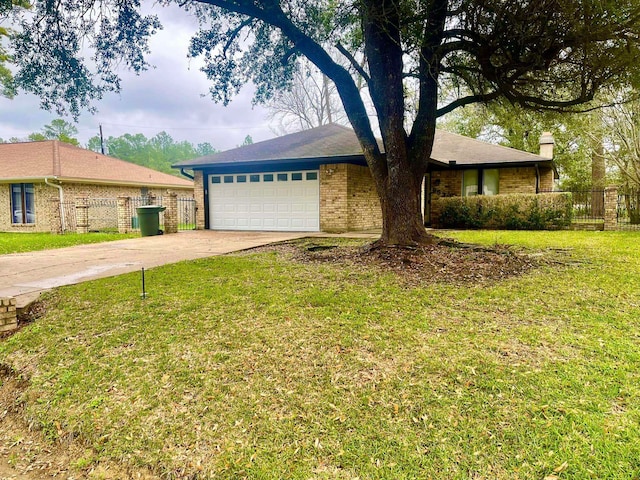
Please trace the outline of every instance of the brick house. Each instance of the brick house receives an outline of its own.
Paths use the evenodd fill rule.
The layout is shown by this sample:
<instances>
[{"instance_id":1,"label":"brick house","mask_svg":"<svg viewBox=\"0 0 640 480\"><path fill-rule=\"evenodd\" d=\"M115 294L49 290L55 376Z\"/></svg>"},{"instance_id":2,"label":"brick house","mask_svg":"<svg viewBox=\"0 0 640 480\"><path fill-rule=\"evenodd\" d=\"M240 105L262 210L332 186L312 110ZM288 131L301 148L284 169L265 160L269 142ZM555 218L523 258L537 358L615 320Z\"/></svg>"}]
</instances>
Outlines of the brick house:
<instances>
[{"instance_id":1,"label":"brick house","mask_svg":"<svg viewBox=\"0 0 640 480\"><path fill-rule=\"evenodd\" d=\"M48 141L0 144L0 231L11 232L38 232L64 230L64 222L59 226L65 215L59 211L61 207L79 197L92 199L101 198L114 199L119 196L137 197L150 195L160 196L170 188L182 197L193 197L193 182L128 162L54 140Z\"/></svg>"},{"instance_id":2,"label":"brick house","mask_svg":"<svg viewBox=\"0 0 640 480\"><path fill-rule=\"evenodd\" d=\"M196 204L205 206L197 211L197 227L217 230L256 230L333 231L362 230L381 227L381 212L374 184L355 133L349 128L331 124L176 164L174 168L194 170ZM438 130L424 186L425 221L429 223L431 199L436 196L515 193L533 193L552 189L556 172L552 157L553 141L549 134L545 141L547 156L536 155L487 143Z\"/></svg>"}]
</instances>

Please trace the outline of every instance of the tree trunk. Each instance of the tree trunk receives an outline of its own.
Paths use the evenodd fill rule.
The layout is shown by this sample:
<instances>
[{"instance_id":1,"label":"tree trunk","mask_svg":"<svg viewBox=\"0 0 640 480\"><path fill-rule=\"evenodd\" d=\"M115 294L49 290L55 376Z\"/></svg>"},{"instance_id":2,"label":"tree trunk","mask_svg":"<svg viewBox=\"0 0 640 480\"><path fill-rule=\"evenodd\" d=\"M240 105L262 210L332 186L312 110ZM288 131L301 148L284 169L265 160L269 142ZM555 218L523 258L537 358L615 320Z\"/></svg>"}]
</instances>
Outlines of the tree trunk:
<instances>
[{"instance_id":1,"label":"tree trunk","mask_svg":"<svg viewBox=\"0 0 640 480\"><path fill-rule=\"evenodd\" d=\"M388 170L371 169L376 184L382 212L383 227L381 238L376 242L376 246L415 246L435 243L436 237L428 233L424 225L421 196L422 190L422 184L425 172L422 171L421 162L409 162L406 158L406 154L403 150L397 151L397 156L393 154L394 149L390 149L391 151L387 153Z\"/></svg>"}]
</instances>

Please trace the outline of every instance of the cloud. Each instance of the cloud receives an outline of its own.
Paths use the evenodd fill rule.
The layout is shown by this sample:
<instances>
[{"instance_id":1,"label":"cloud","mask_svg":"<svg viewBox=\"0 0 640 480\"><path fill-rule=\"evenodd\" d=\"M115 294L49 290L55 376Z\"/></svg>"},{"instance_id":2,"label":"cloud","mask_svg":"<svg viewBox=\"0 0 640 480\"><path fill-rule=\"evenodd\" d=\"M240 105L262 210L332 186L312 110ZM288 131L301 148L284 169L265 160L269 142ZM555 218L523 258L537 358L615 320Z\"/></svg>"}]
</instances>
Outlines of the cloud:
<instances>
[{"instance_id":1,"label":"cloud","mask_svg":"<svg viewBox=\"0 0 640 480\"><path fill-rule=\"evenodd\" d=\"M195 143L209 142L217 149L230 149L242 143L246 135L251 135L254 141L264 140L274 136L268 122L266 109L251 104L253 92L251 86L246 86L227 108L213 102L208 95L209 84L204 74L199 71L200 63L197 59L187 59L189 38L198 29L195 19L177 7L162 8L155 4L152 12L158 14L165 28L151 39L151 54L147 59L153 67L137 76L127 71L120 72L122 79L122 90L120 94L109 94L95 104L98 110L97 115L83 114L76 125L81 143L85 144L91 136L97 135L101 124L105 136L117 136L127 133L142 133L148 137L164 130L176 140L185 140ZM12 100L0 99L0 138L23 137L40 130L58 115L39 109L39 101L35 96L21 93Z\"/></svg>"}]
</instances>

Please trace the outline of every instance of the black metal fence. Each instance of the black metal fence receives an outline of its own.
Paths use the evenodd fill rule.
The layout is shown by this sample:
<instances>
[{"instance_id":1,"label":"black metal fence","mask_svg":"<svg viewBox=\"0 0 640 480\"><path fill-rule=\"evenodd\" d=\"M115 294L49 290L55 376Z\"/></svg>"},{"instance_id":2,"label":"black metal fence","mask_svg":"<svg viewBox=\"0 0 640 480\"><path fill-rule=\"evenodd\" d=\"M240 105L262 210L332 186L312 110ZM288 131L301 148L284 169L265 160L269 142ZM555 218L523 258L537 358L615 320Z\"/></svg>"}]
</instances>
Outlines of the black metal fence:
<instances>
[{"instance_id":1,"label":"black metal fence","mask_svg":"<svg viewBox=\"0 0 640 480\"><path fill-rule=\"evenodd\" d=\"M114 198L88 198L88 231L118 232L118 200ZM178 230L196 230L196 203L194 198L177 198L178 216ZM157 196L130 197L130 225L132 230L139 230L139 222L137 212L137 207L148 205L163 205L163 197ZM75 233L77 229L76 201L65 201L60 204L60 216L62 220L63 233ZM160 228L164 229L164 212L160 212L159 217Z\"/></svg>"},{"instance_id":2,"label":"black metal fence","mask_svg":"<svg viewBox=\"0 0 640 480\"><path fill-rule=\"evenodd\" d=\"M196 204L195 199L191 198L177 198L178 214L178 230L196 230Z\"/></svg>"},{"instance_id":3,"label":"black metal fence","mask_svg":"<svg viewBox=\"0 0 640 480\"><path fill-rule=\"evenodd\" d=\"M604 222L605 205L604 196L604 190L580 190L578 191L564 191L571 193L573 220L574 223Z\"/></svg>"},{"instance_id":4,"label":"black metal fence","mask_svg":"<svg viewBox=\"0 0 640 480\"><path fill-rule=\"evenodd\" d=\"M137 208L142 206L151 205L155 205L162 206L163 198L159 196L143 196L141 197L131 197L129 201L130 201L130 211L132 216L131 221L131 228L134 230L139 230L139 222L137 212ZM159 223L160 229L164 229L164 212L159 212Z\"/></svg>"},{"instance_id":5,"label":"black metal fence","mask_svg":"<svg viewBox=\"0 0 640 480\"><path fill-rule=\"evenodd\" d=\"M634 188L623 188L618 191L617 217L618 228L625 230L640 230L640 189Z\"/></svg>"}]
</instances>

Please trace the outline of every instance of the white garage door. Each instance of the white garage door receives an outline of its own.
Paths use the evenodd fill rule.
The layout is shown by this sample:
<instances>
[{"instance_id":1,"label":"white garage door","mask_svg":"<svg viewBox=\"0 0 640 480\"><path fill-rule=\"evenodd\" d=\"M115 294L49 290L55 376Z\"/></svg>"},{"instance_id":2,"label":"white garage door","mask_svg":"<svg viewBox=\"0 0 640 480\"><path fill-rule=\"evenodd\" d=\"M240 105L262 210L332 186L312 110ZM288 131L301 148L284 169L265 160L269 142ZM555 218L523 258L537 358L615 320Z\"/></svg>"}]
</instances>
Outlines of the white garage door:
<instances>
[{"instance_id":1,"label":"white garage door","mask_svg":"<svg viewBox=\"0 0 640 480\"><path fill-rule=\"evenodd\" d=\"M285 172L217 175L209 175L209 225L212 230L254 230L277 231L319 231L319 188L318 171Z\"/></svg>"}]
</instances>

